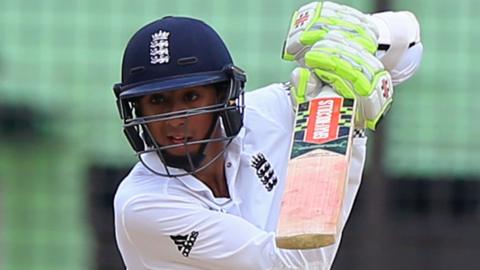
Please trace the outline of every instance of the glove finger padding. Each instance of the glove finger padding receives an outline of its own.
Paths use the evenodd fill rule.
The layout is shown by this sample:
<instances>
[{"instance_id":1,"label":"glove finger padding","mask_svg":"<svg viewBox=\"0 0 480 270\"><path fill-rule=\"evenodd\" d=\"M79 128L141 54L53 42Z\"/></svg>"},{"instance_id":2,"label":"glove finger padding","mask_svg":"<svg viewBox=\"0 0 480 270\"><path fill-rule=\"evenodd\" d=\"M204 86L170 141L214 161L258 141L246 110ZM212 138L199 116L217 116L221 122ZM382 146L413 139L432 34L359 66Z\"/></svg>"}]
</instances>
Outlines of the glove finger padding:
<instances>
[{"instance_id":1,"label":"glove finger padding","mask_svg":"<svg viewBox=\"0 0 480 270\"><path fill-rule=\"evenodd\" d=\"M312 45L326 36L331 31L338 30L342 31L345 37L359 44L372 54L377 50L378 30L375 24L369 19L369 15L364 14L350 7L330 2L313 2L302 7L294 13L288 35L284 45L283 58L291 61L296 60L302 63L304 54Z\"/></svg>"},{"instance_id":2,"label":"glove finger padding","mask_svg":"<svg viewBox=\"0 0 480 270\"><path fill-rule=\"evenodd\" d=\"M390 75L384 68L381 62L368 52L361 48L352 44L338 33L331 33L322 40L316 43L305 55L305 64L309 68L324 82L332 85L339 94L348 98L356 98L358 102L358 107L357 124L361 127L367 127L374 130L382 116L386 113L392 102L393 88Z\"/></svg>"},{"instance_id":3,"label":"glove finger padding","mask_svg":"<svg viewBox=\"0 0 480 270\"><path fill-rule=\"evenodd\" d=\"M325 84L313 73L307 68L296 67L291 74L291 81L292 85L290 90L290 94L292 101L295 106L300 103L305 102L319 95L320 90Z\"/></svg>"}]
</instances>

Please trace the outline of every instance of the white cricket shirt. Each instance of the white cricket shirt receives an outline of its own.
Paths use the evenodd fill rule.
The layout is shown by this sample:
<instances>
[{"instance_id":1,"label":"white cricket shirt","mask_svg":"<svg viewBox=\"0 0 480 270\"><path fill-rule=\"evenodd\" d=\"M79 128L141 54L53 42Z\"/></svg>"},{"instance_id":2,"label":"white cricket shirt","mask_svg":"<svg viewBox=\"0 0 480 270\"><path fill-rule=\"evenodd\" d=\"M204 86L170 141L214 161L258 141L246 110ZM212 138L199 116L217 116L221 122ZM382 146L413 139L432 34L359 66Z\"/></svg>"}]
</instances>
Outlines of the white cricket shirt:
<instances>
[{"instance_id":1,"label":"white cricket shirt","mask_svg":"<svg viewBox=\"0 0 480 270\"><path fill-rule=\"evenodd\" d=\"M284 187L294 116L288 92L283 84L273 84L264 88L246 93L245 98L246 107L244 119L244 126L239 134L229 146L225 154L225 169L230 198L215 198L207 186L192 176L172 178L163 177L153 174L139 162L118 187L114 202L116 239L125 264L129 270L158 269L186 270L201 269L217 270L293 269L330 269L339 243L325 248L304 251L278 249L275 244L275 231L279 214L281 198ZM355 138L343 213L343 225L346 220L352 207L359 185L364 162L366 138ZM145 162L159 170L164 170L155 154L150 154Z\"/></svg>"}]
</instances>

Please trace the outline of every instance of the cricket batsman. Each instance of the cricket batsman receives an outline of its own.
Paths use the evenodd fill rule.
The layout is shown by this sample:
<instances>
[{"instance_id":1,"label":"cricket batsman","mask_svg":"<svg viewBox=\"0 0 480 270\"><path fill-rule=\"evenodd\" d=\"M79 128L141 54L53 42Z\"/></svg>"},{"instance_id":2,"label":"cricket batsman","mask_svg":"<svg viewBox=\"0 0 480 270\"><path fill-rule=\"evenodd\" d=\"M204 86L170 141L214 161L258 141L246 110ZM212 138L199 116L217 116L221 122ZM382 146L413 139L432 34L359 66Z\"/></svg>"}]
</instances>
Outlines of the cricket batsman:
<instances>
[{"instance_id":1,"label":"cricket batsman","mask_svg":"<svg viewBox=\"0 0 480 270\"><path fill-rule=\"evenodd\" d=\"M342 225L346 222L360 184L365 159L366 143L365 128L373 130L390 106L393 99L393 86L410 78L416 71L422 57L419 24L411 12L388 12L369 15L352 8L330 2L313 2L295 11L283 51L283 58L297 63L289 83L275 83L254 91L245 92L246 73L235 65L225 44L212 27L197 19L181 17L165 17L145 25L132 36L124 51L120 83L113 85L125 135L139 160L119 186L114 201L116 240L124 262L128 270L165 269L185 270L202 269L217 270L272 269L331 269L340 241L327 247L307 250L287 250L276 247L275 234L285 182L291 135L293 130L295 104L316 96L323 85L329 85L342 96L356 98L360 107L355 125L356 133L353 143L348 184L343 206ZM382 79L388 84L388 92L377 84Z\"/></svg>"}]
</instances>

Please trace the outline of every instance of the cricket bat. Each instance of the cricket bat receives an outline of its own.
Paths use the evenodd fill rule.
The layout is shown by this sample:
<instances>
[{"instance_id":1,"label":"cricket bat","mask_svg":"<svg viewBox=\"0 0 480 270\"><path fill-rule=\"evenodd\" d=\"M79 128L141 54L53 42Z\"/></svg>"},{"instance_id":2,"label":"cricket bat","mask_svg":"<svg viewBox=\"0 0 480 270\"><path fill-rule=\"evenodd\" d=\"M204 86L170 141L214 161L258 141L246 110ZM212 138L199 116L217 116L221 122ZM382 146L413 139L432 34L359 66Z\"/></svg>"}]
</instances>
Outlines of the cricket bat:
<instances>
[{"instance_id":1,"label":"cricket bat","mask_svg":"<svg viewBox=\"0 0 480 270\"><path fill-rule=\"evenodd\" d=\"M277 247L287 249L310 249L329 245L335 242L340 229L340 218L345 189L347 182L355 113L355 100L341 97L329 86L324 86L319 96L307 102L299 104L297 108L285 189L282 202L276 239Z\"/></svg>"}]
</instances>

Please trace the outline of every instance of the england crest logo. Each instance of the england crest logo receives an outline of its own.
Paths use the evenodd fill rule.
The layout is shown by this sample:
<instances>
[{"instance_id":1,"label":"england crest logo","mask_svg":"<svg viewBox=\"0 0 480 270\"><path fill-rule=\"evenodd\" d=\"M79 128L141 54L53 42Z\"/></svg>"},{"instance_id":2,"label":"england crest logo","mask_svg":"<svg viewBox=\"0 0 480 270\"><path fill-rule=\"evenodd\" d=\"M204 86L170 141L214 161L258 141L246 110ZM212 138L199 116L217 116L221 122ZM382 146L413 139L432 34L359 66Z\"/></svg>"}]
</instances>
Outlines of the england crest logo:
<instances>
[{"instance_id":1,"label":"england crest logo","mask_svg":"<svg viewBox=\"0 0 480 270\"><path fill-rule=\"evenodd\" d=\"M170 33L166 31L160 30L159 31L151 35L152 39L150 45L150 54L151 64L164 64L169 62L169 37Z\"/></svg>"}]
</instances>

